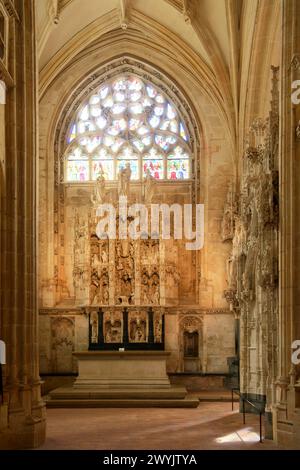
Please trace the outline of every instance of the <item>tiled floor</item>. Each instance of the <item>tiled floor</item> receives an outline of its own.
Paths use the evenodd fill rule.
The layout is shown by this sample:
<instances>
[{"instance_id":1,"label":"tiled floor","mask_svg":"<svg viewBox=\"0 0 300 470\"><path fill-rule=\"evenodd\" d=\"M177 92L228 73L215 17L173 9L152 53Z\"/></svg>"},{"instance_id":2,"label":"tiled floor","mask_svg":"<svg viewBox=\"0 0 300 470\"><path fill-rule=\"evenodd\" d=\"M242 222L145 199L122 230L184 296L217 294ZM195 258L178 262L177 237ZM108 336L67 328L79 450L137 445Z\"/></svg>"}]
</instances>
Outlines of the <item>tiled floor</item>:
<instances>
[{"instance_id":1,"label":"tiled floor","mask_svg":"<svg viewBox=\"0 0 300 470\"><path fill-rule=\"evenodd\" d=\"M197 409L161 409L149 408L134 409L130 408L110 409L99 408L95 409L49 409L47 413L47 438L45 444L39 449L75 449L79 450L88 449L124 450L153 449L185 449L279 449L272 441L259 442L258 416L248 414L246 420L246 425L243 425L242 415L235 411L231 412L231 403L213 402L201 402Z\"/></svg>"}]
</instances>

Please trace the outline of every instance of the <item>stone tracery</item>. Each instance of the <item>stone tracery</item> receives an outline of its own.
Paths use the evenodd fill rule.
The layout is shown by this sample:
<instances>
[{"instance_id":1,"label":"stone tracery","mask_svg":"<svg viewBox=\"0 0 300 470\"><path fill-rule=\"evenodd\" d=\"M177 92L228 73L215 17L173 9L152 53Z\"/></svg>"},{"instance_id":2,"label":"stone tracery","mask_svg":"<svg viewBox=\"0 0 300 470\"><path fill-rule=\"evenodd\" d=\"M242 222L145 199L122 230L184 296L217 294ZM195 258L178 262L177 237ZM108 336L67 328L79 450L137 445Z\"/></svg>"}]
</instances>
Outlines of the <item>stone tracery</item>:
<instances>
[{"instance_id":1,"label":"stone tracery","mask_svg":"<svg viewBox=\"0 0 300 470\"><path fill-rule=\"evenodd\" d=\"M145 80L131 74L126 73L103 84L89 99L80 109L71 125L67 139L65 180L71 182L81 182L100 179L99 183L104 179L110 180L119 179L119 195L128 192L127 182L130 178L137 180L150 174L154 179L186 179L190 177L190 143L185 124L174 106L160 90Z\"/></svg>"}]
</instances>

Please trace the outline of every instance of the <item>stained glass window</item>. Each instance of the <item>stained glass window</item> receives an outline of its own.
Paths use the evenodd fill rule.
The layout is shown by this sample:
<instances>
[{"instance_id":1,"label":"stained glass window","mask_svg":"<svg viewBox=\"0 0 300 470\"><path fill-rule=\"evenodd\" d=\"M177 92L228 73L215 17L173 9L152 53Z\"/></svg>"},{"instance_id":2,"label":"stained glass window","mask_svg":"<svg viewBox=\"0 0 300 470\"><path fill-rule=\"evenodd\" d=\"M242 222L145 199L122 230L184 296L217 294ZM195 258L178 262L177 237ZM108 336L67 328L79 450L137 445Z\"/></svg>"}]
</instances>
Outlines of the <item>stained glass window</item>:
<instances>
[{"instance_id":1,"label":"stained glass window","mask_svg":"<svg viewBox=\"0 0 300 470\"><path fill-rule=\"evenodd\" d=\"M70 182L84 182L94 180L102 173L107 180L116 180L120 169L129 165L131 169L131 180L138 180L143 178L150 173L155 179L181 180L191 178L191 169L190 158L191 154L189 134L186 126L174 104L154 85L149 83L137 76L125 74L102 85L81 107L71 125L67 137L67 146L65 154L65 181Z\"/></svg>"}]
</instances>

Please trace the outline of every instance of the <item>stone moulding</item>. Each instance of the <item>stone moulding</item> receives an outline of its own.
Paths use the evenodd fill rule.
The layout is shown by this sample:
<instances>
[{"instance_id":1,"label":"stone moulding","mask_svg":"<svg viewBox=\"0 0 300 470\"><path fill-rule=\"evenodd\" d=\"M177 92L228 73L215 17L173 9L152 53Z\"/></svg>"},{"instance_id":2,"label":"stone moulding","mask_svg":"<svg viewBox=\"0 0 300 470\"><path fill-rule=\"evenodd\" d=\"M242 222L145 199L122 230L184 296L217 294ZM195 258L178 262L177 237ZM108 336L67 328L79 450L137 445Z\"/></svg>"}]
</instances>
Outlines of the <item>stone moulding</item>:
<instances>
[{"instance_id":1,"label":"stone moulding","mask_svg":"<svg viewBox=\"0 0 300 470\"><path fill-rule=\"evenodd\" d=\"M233 313L228 309L209 309L189 308L187 311L186 307L181 308L179 307L161 307L153 307L154 312L158 311L161 313L169 315L174 315L178 314L183 316L194 315L198 317L201 317L205 315L222 315L227 314L231 315ZM89 313L98 311L99 306L93 306L91 307L71 307L73 308L63 307L58 308L53 307L43 308L39 309L39 315L86 315ZM102 308L108 309L121 310L125 307L123 306L108 305ZM142 306L130 306L130 311L137 311L141 310Z\"/></svg>"}]
</instances>

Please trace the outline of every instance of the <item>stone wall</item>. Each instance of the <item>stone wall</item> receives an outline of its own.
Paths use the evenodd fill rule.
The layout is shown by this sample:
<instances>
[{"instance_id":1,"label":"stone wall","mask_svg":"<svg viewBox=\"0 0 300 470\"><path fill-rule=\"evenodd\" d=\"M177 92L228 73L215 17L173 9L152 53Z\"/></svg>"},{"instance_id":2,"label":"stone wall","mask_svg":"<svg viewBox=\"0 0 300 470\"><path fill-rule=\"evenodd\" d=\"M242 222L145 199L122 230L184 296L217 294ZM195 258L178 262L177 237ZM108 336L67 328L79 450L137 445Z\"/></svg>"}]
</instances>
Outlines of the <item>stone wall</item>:
<instances>
[{"instance_id":1,"label":"stone wall","mask_svg":"<svg viewBox=\"0 0 300 470\"><path fill-rule=\"evenodd\" d=\"M93 211L92 199L96 189L96 184L69 184L64 181L64 154L66 131L75 111L81 103L82 95L91 92L99 80L103 81L117 70L130 70L151 79L166 92L171 94L183 111L193 139L192 174L191 180L157 182L152 199L153 203L203 203L205 209L204 248L196 252L185 250L184 241L159 241L157 264L159 277L159 295L144 296L143 268L154 267L152 254L142 257L142 242L132 243L134 270L132 285L134 301L121 294L122 301L137 308L147 306L149 301L160 307L166 315L166 348L172 352L168 366L170 371L228 372L226 356L232 356L235 350L234 329L234 317L228 308L224 294L226 286L226 261L230 247L222 242L221 223L228 185L234 173L227 130L222 124L218 109L196 84L187 86L187 78L178 65L174 71L174 65L164 56L163 62L166 72L179 79L180 87L148 63L143 48L138 51L139 60L131 58L136 46L128 42L128 50L121 59L112 59L115 48L101 49L101 60L96 50L89 54L85 54L51 83L40 100L40 182L39 231L40 266L39 293L41 336L45 341L42 346L41 357L42 370L47 372L65 368L55 357L60 346L53 344L53 315L60 311L63 316L73 316L72 312L80 307L95 307L99 305L114 308L121 300L115 296L122 288L117 275L117 242L112 241L105 249L105 257L99 261L102 267L108 268L105 284L109 286L108 293L99 286L102 282L102 272L94 276L92 266L95 261L93 253L97 243L91 242ZM74 321L74 335L69 332L70 340L61 340L66 359L65 369L75 370L70 361L73 340L73 349L86 348L86 343L77 341L78 334L87 339L87 319L77 311ZM198 358L183 359L183 331L198 334ZM130 197L136 202L140 202L144 183L133 181L130 185ZM117 182L105 182L105 191L113 202L117 201ZM79 318L82 325L86 324L86 330L78 333ZM152 60L161 67L160 54ZM184 317L191 313L191 321L185 322ZM202 118L206 110L209 116L206 120Z\"/></svg>"},{"instance_id":2,"label":"stone wall","mask_svg":"<svg viewBox=\"0 0 300 470\"><path fill-rule=\"evenodd\" d=\"M172 352L167 364L168 372L173 373L185 372L190 373L224 374L228 373L227 358L233 356L235 352L234 346L235 338L233 315L226 310L222 311L192 309L166 308L162 309L165 316L165 329L166 333L165 340L166 350ZM42 374L68 374L77 372L77 365L72 356L73 351L83 351L88 349L88 315L81 309L40 309L40 370ZM195 331L199 331L199 354L197 358L184 358L183 347L183 335L185 331Z\"/></svg>"}]
</instances>

